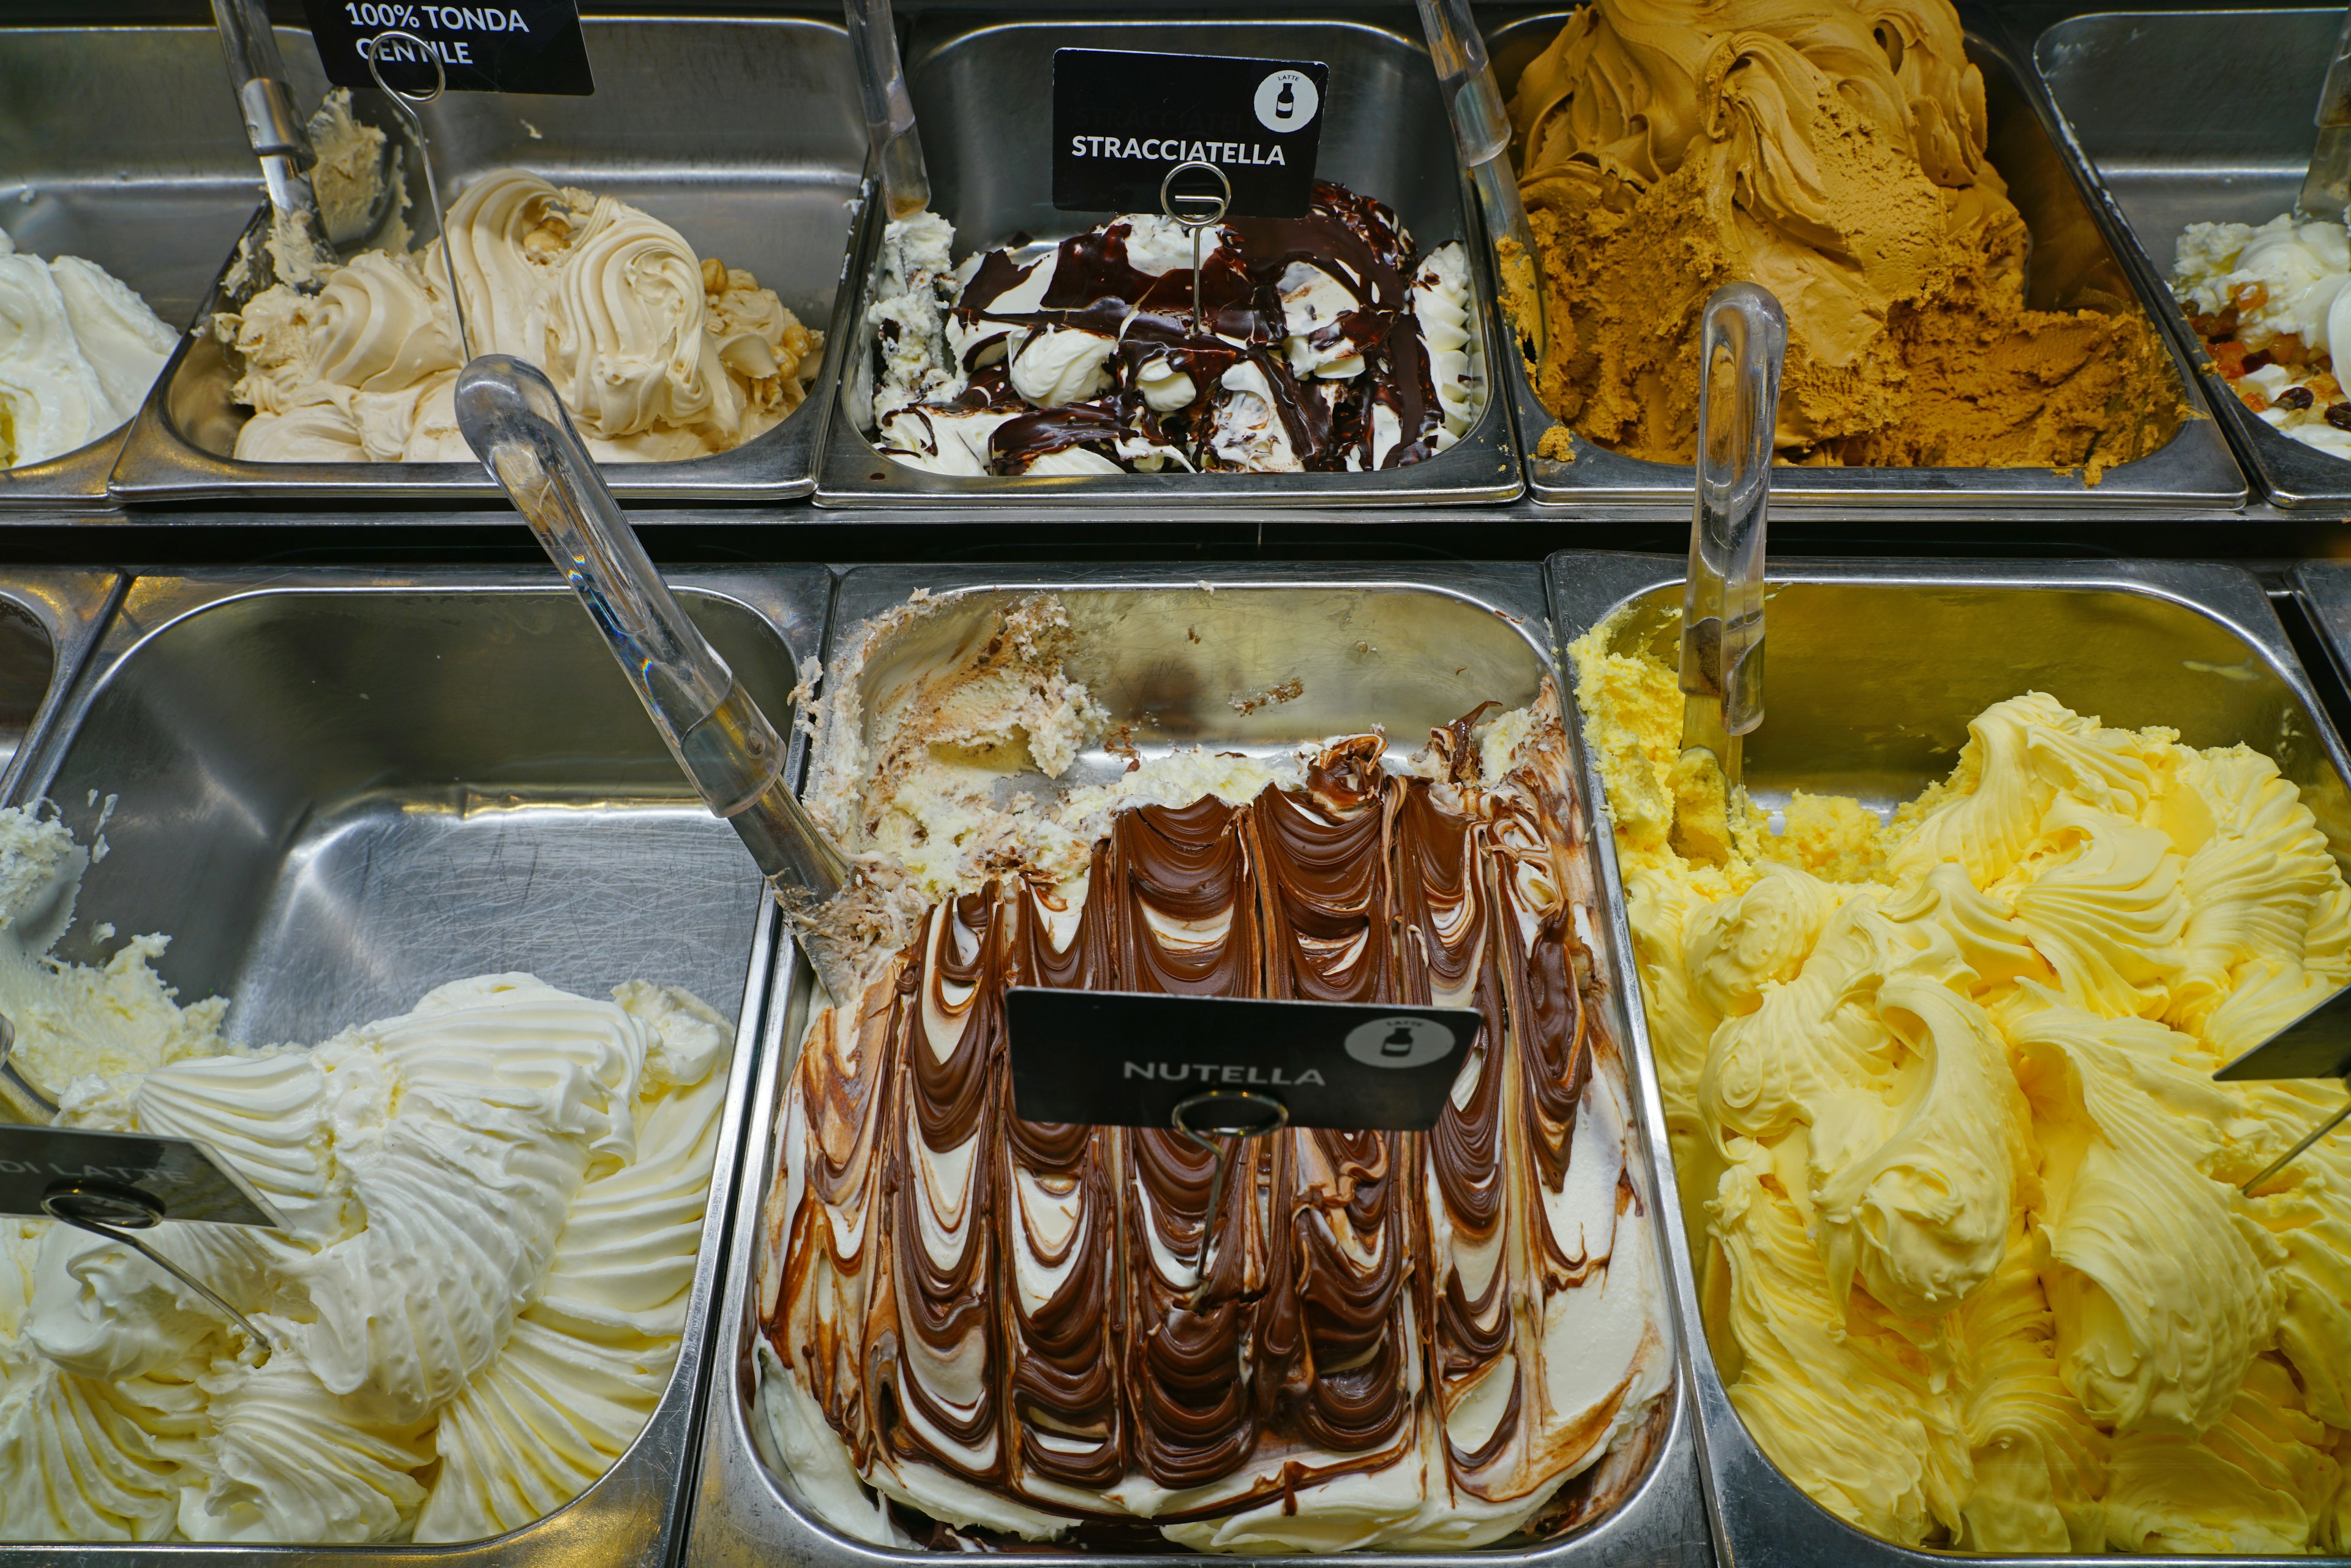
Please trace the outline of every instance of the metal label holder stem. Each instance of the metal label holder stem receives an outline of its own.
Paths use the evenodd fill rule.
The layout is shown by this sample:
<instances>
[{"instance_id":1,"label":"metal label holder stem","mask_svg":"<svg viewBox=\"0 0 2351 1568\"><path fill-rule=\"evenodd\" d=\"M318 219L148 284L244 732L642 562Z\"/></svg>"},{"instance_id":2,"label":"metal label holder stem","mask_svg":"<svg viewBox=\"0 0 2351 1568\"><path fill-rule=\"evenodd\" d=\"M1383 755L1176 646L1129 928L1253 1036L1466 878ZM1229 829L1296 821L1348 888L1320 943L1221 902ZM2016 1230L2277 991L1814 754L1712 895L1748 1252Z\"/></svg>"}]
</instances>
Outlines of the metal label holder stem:
<instances>
[{"instance_id":1,"label":"metal label holder stem","mask_svg":"<svg viewBox=\"0 0 2351 1568\"><path fill-rule=\"evenodd\" d=\"M1201 160L1191 160L1174 165L1161 180L1160 203L1166 216L1186 231L1192 243L1192 311L1189 330L1195 338L1203 334L1202 256L1201 233L1221 223L1231 201L1232 190L1228 177L1216 164ZM1203 171L1217 182L1222 195L1210 195L1205 192L1179 193L1172 189L1176 178L1192 171Z\"/></svg>"},{"instance_id":2,"label":"metal label holder stem","mask_svg":"<svg viewBox=\"0 0 2351 1568\"><path fill-rule=\"evenodd\" d=\"M376 86L385 94L410 131L417 149L427 193L440 234L440 244L458 332L463 361L470 361L474 356L460 281L456 277L448 231L447 212L440 198L425 130L418 109L439 99L447 89L446 72L436 53L420 37L405 31L394 30L376 34L362 52ZM381 43L394 39L411 45L433 68L434 82L430 92L413 92L391 85L381 71Z\"/></svg>"},{"instance_id":3,"label":"metal label holder stem","mask_svg":"<svg viewBox=\"0 0 2351 1568\"><path fill-rule=\"evenodd\" d=\"M1259 1092L1211 1090L1179 1102L1171 1113L1170 1124L1176 1132L1211 1154L1215 1160L1207 1206L1203 1217L1190 1304L1196 1307L1206 1294L1218 1216L1229 1168L1242 1140L1274 1135L1289 1124L1289 1110L1279 1098ZM1213 1133L1226 1134L1225 1138L1212 1141Z\"/></svg>"}]
</instances>

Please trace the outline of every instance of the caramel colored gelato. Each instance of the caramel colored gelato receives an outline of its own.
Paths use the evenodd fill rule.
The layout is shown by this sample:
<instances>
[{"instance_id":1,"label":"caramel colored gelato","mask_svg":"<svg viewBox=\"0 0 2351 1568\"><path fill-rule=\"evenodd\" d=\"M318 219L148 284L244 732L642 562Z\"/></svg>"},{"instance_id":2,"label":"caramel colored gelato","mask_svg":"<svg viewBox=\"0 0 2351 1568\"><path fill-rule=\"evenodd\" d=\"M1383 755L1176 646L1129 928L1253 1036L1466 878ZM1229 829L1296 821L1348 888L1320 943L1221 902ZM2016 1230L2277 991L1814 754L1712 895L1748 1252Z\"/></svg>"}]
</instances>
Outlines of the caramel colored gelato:
<instances>
[{"instance_id":1,"label":"caramel colored gelato","mask_svg":"<svg viewBox=\"0 0 2351 1568\"><path fill-rule=\"evenodd\" d=\"M1831 465L2081 467L2090 477L2168 443L2183 414L2179 385L2150 322L2128 299L2085 290L2068 310L2028 308L2025 284L2032 236L1986 152L1986 92L1949 0L1796 5L1779 0L1594 0L1524 69L1510 104L1525 202L1540 254L1550 342L1535 379L1541 402L1578 434L1632 457L1685 465L1694 460L1699 313L1717 287L1743 279L1769 288L1787 311L1789 340L1776 443L1782 461Z\"/></svg>"},{"instance_id":2,"label":"caramel colored gelato","mask_svg":"<svg viewBox=\"0 0 2351 1568\"><path fill-rule=\"evenodd\" d=\"M592 455L604 462L684 460L731 450L766 433L800 405L819 364L820 340L750 273L698 255L678 231L632 205L512 169L483 174L452 204L447 222L454 242L399 253L365 249L329 274L316 295L276 283L212 325L241 367L232 395L254 412L235 440L238 459L270 462L473 462L454 416L454 383L464 359L450 284L449 252L453 251L474 353L510 353L543 369L556 386Z\"/></svg>"},{"instance_id":3,"label":"caramel colored gelato","mask_svg":"<svg viewBox=\"0 0 2351 1568\"><path fill-rule=\"evenodd\" d=\"M1650 657L1613 652L1606 624L1573 647L1590 745L1604 777L1708 1335L1736 1407L1761 1450L1824 1509L1897 1543L2003 1552L2341 1552L2351 1537L2351 1138L2323 1141L2248 1198L2239 1189L2343 1100L2334 1082L2215 1083L2213 1071L2351 979L2351 895L2318 824L2270 759L2244 747L2197 749L2168 729L2116 729L2032 692L1977 716L1953 773L1882 821L1855 800L1795 794L1778 831L1747 802L1707 823L1677 799L1679 706L1674 674Z\"/></svg>"}]
</instances>

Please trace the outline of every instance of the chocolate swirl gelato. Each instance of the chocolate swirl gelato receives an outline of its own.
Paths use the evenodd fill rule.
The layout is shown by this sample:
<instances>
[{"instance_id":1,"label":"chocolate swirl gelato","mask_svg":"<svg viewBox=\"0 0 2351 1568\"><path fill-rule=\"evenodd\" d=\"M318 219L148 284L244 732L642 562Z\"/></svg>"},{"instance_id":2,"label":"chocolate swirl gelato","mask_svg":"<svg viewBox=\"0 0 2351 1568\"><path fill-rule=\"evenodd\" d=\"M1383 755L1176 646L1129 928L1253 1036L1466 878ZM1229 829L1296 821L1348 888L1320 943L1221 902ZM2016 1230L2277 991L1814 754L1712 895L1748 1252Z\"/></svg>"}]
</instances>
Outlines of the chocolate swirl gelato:
<instances>
[{"instance_id":1,"label":"chocolate swirl gelato","mask_svg":"<svg viewBox=\"0 0 2351 1568\"><path fill-rule=\"evenodd\" d=\"M1555 696L1531 709L1468 714L1402 760L1374 734L1314 743L1274 762L1185 753L1138 763L1116 786L1072 791L1051 811L1059 835L1005 825L958 833L976 851L895 947L876 946L862 994L816 1013L786 1095L764 1239L763 1407L801 1493L837 1527L872 1540L1136 1539L1144 1524L1188 1548L1238 1552L1468 1547L1595 1517L1636 1479L1663 1422L1671 1354L1646 1205L1625 1170L1631 1106L1601 997L1610 981L1588 941L1592 898ZM1172 1132L1027 1124L1015 1115L1007 1065L1005 993L1013 985L1475 1007L1485 1022L1441 1122L1427 1134L1298 1130L1243 1144L1211 1216L1212 1156ZM900 716L922 734L950 715L967 744L974 683L946 680ZM1022 647L1038 680L1062 680L1051 640L998 631L979 657L998 667ZM859 831L892 815L862 800L846 831L868 873L888 874ZM930 790L920 765L882 775L874 791ZM1067 625L1035 600L1018 612L1030 629ZM1217 1236L1205 1282L1195 1274L1205 1227ZM993 690L1034 692L993 669Z\"/></svg>"},{"instance_id":2,"label":"chocolate swirl gelato","mask_svg":"<svg viewBox=\"0 0 2351 1568\"><path fill-rule=\"evenodd\" d=\"M1190 234L1165 216L1130 214L1050 246L1011 246L952 263L954 228L928 212L888 226L876 298L868 309L878 363L872 426L880 449L909 466L965 476L1183 470L1359 472L1400 466L1440 454L1473 425L1484 402L1482 357L1464 252L1457 242L1422 256L1395 214L1383 204L1322 181L1301 218L1232 217L1200 236L1200 329L1192 328L1195 265Z\"/></svg>"}]
</instances>

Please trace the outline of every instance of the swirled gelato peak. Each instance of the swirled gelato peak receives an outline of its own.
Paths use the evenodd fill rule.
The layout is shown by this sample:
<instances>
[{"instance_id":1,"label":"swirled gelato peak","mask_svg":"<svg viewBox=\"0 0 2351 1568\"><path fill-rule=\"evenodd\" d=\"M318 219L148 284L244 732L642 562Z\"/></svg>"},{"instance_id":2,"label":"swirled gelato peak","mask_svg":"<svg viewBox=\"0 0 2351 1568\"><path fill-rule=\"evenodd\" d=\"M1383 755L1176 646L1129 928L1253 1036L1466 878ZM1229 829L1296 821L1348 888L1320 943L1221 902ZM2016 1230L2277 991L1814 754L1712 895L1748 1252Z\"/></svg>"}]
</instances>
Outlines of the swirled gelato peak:
<instances>
[{"instance_id":1,"label":"swirled gelato peak","mask_svg":"<svg viewBox=\"0 0 2351 1568\"><path fill-rule=\"evenodd\" d=\"M1230 218L1200 235L1201 329L1193 331L1194 247L1191 232L1162 214L1125 214L1059 244L1008 246L953 261L954 228L934 213L891 224L885 235L880 280L866 315L878 358L872 415L879 448L909 466L964 476L1194 470L1270 472L1380 470L1440 454L1471 427L1485 401L1482 354L1467 265L1458 242L1422 255L1392 210L1334 184L1318 182L1309 213L1301 219Z\"/></svg>"},{"instance_id":2,"label":"swirled gelato peak","mask_svg":"<svg viewBox=\"0 0 2351 1568\"><path fill-rule=\"evenodd\" d=\"M45 259L17 249L5 230L0 230L0 469L41 463L66 455L119 428L137 412L179 338L135 292L95 263L73 256Z\"/></svg>"},{"instance_id":3,"label":"swirled gelato peak","mask_svg":"<svg viewBox=\"0 0 2351 1568\"><path fill-rule=\"evenodd\" d=\"M1707 298L1725 282L1750 281L1770 289L1786 311L1789 339L1775 443L1782 461L1847 465L2082 468L2094 484L2105 468L2153 453L2170 440L2182 420L2181 389L2158 334L2118 279L2049 309L2026 305L2034 238L1986 152L1991 128L1985 85L1949 0L1597 0L1577 11L1520 77L1510 104L1522 193L1540 256L1548 340L1535 390L1567 430L1634 458L1687 465L1695 454L1699 320Z\"/></svg>"},{"instance_id":4,"label":"swirled gelato peak","mask_svg":"<svg viewBox=\"0 0 2351 1568\"><path fill-rule=\"evenodd\" d=\"M242 1174L286 1221L283 1229L167 1223L145 1239L262 1327L268 1349L152 1263L109 1239L43 1219L0 1218L0 1539L28 1542L346 1542L475 1541L535 1521L592 1485L633 1441L667 1386L684 1333L728 1076L731 1030L687 992L632 980L603 1000L566 993L525 974L488 975L434 988L402 1016L358 1025L314 1047L236 1048L223 1038L220 998L183 1007L151 967L168 939L135 937L99 969L46 956L68 920L86 853L57 821L0 808L0 1008L16 1029L16 1066L60 1103L63 1124L199 1139Z\"/></svg>"},{"instance_id":5,"label":"swirled gelato peak","mask_svg":"<svg viewBox=\"0 0 2351 1568\"><path fill-rule=\"evenodd\" d=\"M1058 689L1090 746L1112 720L1059 666L1069 615L1041 594L1008 606L902 700L863 707L854 653L834 673L812 807L855 855L860 880L901 918L869 920L863 988L815 1010L786 1092L761 1249L761 1416L799 1495L837 1530L867 1541L967 1547L1015 1539L1128 1540L1142 1530L1204 1552L1457 1549L1545 1535L1598 1517L1638 1481L1667 1416L1673 1352L1637 1166L1625 1067L1600 997L1606 979L1556 694L1506 715L1487 703L1399 758L1377 733L1322 737L1275 754L1140 753L1115 780L1011 804L978 777L1030 773L1022 752L1057 753L1039 696ZM1013 985L1473 1007L1485 1020L1440 1121L1427 1134L1296 1129L1248 1144L1210 1214L1211 1156L1167 1130L1031 1124L1017 1117L1006 1062L1006 989ZM909 867L893 850L933 801L935 848ZM1200 1279L1200 1239L1221 1237Z\"/></svg>"},{"instance_id":6,"label":"swirled gelato peak","mask_svg":"<svg viewBox=\"0 0 2351 1568\"><path fill-rule=\"evenodd\" d=\"M1988 1552L2341 1553L2351 1524L2351 1140L2323 1141L2249 1198L2240 1189L2343 1100L2335 1082L2215 1083L2213 1071L2351 980L2351 892L2310 809L2272 760L2243 746L2196 748L2166 728L2122 729L2031 691L1977 714L1951 775L1882 821L1855 800L1796 792L1776 833L1760 810L1733 812L1724 834L1678 832L1677 674L1651 656L1616 652L1604 624L1573 647L1589 744L1604 777L1708 1334L1737 1410L1762 1451L1825 1510L1899 1544Z\"/></svg>"},{"instance_id":7,"label":"swirled gelato peak","mask_svg":"<svg viewBox=\"0 0 2351 1568\"><path fill-rule=\"evenodd\" d=\"M593 455L603 461L670 461L728 451L759 436L799 406L818 366L820 340L750 273L697 253L678 231L631 204L509 169L485 173L468 185L448 211L449 253L436 241L400 254L366 250L328 274L316 295L277 283L213 323L241 367L232 395L253 413L235 440L239 459L297 462L473 462L455 419L452 390L463 356L451 293L448 257L453 255L474 353L510 353L547 371Z\"/></svg>"}]
</instances>

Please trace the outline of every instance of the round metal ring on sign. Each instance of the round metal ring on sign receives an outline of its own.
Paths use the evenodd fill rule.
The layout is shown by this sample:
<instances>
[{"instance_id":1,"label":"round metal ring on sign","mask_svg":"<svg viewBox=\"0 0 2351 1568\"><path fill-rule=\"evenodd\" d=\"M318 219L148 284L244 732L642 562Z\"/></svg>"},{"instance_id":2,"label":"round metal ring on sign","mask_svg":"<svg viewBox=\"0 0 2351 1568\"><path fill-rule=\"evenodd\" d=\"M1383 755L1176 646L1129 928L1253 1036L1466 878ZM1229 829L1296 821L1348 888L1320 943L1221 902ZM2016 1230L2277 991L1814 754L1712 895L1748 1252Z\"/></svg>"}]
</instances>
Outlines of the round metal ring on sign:
<instances>
[{"instance_id":1,"label":"round metal ring on sign","mask_svg":"<svg viewBox=\"0 0 2351 1568\"><path fill-rule=\"evenodd\" d=\"M1176 1104L1170 1117L1173 1128L1203 1145L1209 1134L1237 1134L1243 1136L1261 1136L1276 1132L1287 1124L1289 1112L1280 1101L1251 1092L1217 1090L1193 1095ZM1241 1120L1230 1119L1238 1113Z\"/></svg>"},{"instance_id":2,"label":"round metal ring on sign","mask_svg":"<svg viewBox=\"0 0 2351 1568\"><path fill-rule=\"evenodd\" d=\"M1189 230L1196 231L1220 223L1232 199L1229 178L1215 164L1202 160L1190 160L1173 166L1163 178L1160 192L1163 211L1174 221ZM1203 171L1215 177L1222 191L1222 196L1213 196L1204 193L1176 195L1170 190L1177 176L1195 170ZM1207 215L1196 218L1187 216L1176 210L1176 203L1213 204L1215 211Z\"/></svg>"},{"instance_id":3,"label":"round metal ring on sign","mask_svg":"<svg viewBox=\"0 0 2351 1568\"><path fill-rule=\"evenodd\" d=\"M446 80L445 69L438 57L426 42L416 35L402 30L393 30L376 35L372 39L362 40L368 46L362 52L377 88L410 105L422 106L436 100L445 91ZM385 40L399 40L414 46L420 56L434 68L435 81L430 93L414 92L392 86L385 80L380 67L380 47Z\"/></svg>"}]
</instances>

